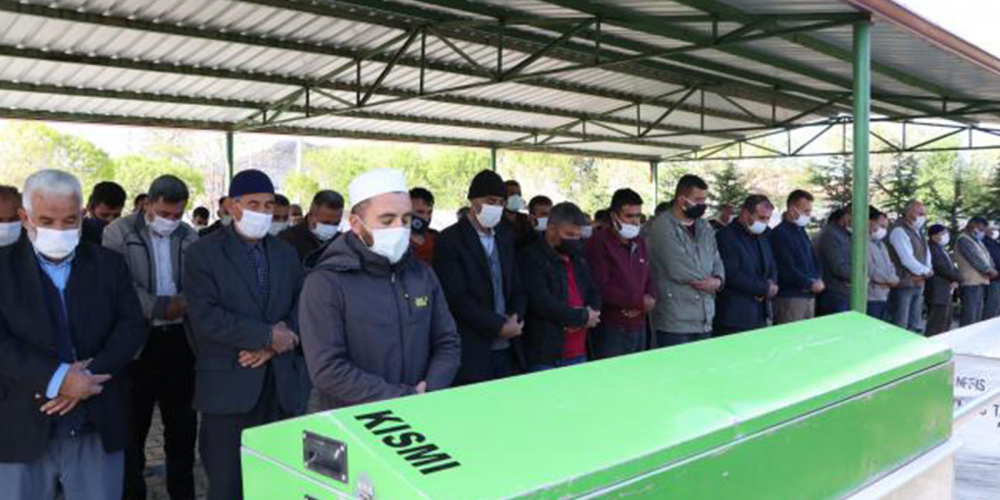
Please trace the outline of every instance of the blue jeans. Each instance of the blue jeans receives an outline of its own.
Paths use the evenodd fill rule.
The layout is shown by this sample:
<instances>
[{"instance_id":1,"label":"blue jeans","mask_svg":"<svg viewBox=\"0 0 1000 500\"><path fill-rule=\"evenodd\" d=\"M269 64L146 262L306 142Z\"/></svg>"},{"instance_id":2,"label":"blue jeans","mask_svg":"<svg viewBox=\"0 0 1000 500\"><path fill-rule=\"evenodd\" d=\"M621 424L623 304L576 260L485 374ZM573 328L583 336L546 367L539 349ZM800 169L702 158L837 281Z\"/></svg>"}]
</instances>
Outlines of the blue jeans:
<instances>
[{"instance_id":1,"label":"blue jeans","mask_svg":"<svg viewBox=\"0 0 1000 500\"><path fill-rule=\"evenodd\" d=\"M577 357L560 359L550 364L538 364L528 366L528 371L533 373L581 364L586 362L587 360L586 356L579 356Z\"/></svg>"},{"instance_id":2,"label":"blue jeans","mask_svg":"<svg viewBox=\"0 0 1000 500\"><path fill-rule=\"evenodd\" d=\"M657 331L656 334L657 345L658 348L675 346L709 339L711 336L711 332L701 333L674 333L661 331Z\"/></svg>"},{"instance_id":3,"label":"blue jeans","mask_svg":"<svg viewBox=\"0 0 1000 500\"><path fill-rule=\"evenodd\" d=\"M886 319L887 306L888 302L886 301L868 301L867 308L867 314L872 317L880 320L885 321Z\"/></svg>"},{"instance_id":4,"label":"blue jeans","mask_svg":"<svg viewBox=\"0 0 1000 500\"><path fill-rule=\"evenodd\" d=\"M923 286L918 286L914 287L895 288L890 291L888 306L888 313L890 321L896 325L916 333L921 333L922 312L923 300L922 302L923 290Z\"/></svg>"}]
</instances>

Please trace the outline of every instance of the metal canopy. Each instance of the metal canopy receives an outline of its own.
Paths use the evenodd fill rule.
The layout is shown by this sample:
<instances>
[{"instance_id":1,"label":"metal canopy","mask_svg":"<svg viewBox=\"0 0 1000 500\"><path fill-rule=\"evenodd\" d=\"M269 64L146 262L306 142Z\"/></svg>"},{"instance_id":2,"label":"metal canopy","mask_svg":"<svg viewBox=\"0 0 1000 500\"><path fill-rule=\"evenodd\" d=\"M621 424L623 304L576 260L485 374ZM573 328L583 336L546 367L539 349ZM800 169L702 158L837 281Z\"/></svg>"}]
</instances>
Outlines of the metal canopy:
<instances>
[{"instance_id":1,"label":"metal canopy","mask_svg":"<svg viewBox=\"0 0 1000 500\"><path fill-rule=\"evenodd\" d=\"M919 117L949 118L968 128L991 130L980 124L1000 118L1000 61L887 0L661 0L0 0L0 117L394 140L587 155L649 161L699 158L728 144L743 144L770 131L850 122L853 103L853 25L871 17L872 112L882 120L917 121Z\"/></svg>"}]
</instances>

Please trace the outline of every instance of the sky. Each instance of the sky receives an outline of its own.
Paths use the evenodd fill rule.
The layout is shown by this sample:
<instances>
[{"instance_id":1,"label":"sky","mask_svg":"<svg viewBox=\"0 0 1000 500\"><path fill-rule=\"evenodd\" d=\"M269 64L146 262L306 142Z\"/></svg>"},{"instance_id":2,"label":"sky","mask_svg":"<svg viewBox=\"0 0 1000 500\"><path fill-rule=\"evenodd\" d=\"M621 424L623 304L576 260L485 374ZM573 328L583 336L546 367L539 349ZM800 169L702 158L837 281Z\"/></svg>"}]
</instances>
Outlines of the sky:
<instances>
[{"instance_id":1,"label":"sky","mask_svg":"<svg viewBox=\"0 0 1000 500\"><path fill-rule=\"evenodd\" d=\"M997 27L997 23L1000 19L1000 0L896 0L896 2L906 6L916 13L1000 58L1000 31ZM69 124L53 124L57 129L85 137L115 156L137 152L136 148L140 146L145 132L141 129L126 127L115 127ZM241 148L242 152L250 151L266 148L274 139L258 136L242 141Z\"/></svg>"},{"instance_id":2,"label":"sky","mask_svg":"<svg viewBox=\"0 0 1000 500\"><path fill-rule=\"evenodd\" d=\"M916 13L1000 58L1000 32L997 28L997 22L1000 18L1000 0L895 0L906 6Z\"/></svg>"}]
</instances>

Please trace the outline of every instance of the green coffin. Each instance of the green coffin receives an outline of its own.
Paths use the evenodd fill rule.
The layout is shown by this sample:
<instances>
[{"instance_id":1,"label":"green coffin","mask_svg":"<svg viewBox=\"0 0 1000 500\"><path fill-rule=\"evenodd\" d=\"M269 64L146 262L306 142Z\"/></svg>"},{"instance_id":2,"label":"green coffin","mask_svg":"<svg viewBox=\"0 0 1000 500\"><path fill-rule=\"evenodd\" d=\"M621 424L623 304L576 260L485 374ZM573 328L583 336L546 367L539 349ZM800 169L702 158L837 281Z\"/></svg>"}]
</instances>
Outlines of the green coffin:
<instances>
[{"instance_id":1,"label":"green coffin","mask_svg":"<svg viewBox=\"0 0 1000 500\"><path fill-rule=\"evenodd\" d=\"M242 455L247 500L295 499L456 500L542 499L717 500L839 500L948 439L952 420L951 351L913 334L858 314L850 313L724 338L474 386L317 414L245 431Z\"/></svg>"}]
</instances>

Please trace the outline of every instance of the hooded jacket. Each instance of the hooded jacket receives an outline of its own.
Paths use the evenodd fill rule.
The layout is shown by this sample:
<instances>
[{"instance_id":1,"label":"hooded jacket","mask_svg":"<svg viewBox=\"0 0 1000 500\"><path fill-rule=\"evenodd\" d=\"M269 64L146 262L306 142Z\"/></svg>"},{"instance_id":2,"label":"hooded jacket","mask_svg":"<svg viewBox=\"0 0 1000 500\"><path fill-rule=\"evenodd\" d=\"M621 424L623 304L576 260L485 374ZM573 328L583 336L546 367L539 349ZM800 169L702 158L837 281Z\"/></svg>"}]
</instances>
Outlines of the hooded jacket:
<instances>
[{"instance_id":1,"label":"hooded jacket","mask_svg":"<svg viewBox=\"0 0 1000 500\"><path fill-rule=\"evenodd\" d=\"M324 407L331 409L411 395L420 382L426 382L428 391L445 389L451 385L460 364L460 339L439 282L432 270L407 253L397 264L391 266L387 259L374 253L353 233L346 233L332 242L325 250L307 277L300 297L299 312L301 339L306 361L314 386L322 394Z\"/></svg>"}]
</instances>

